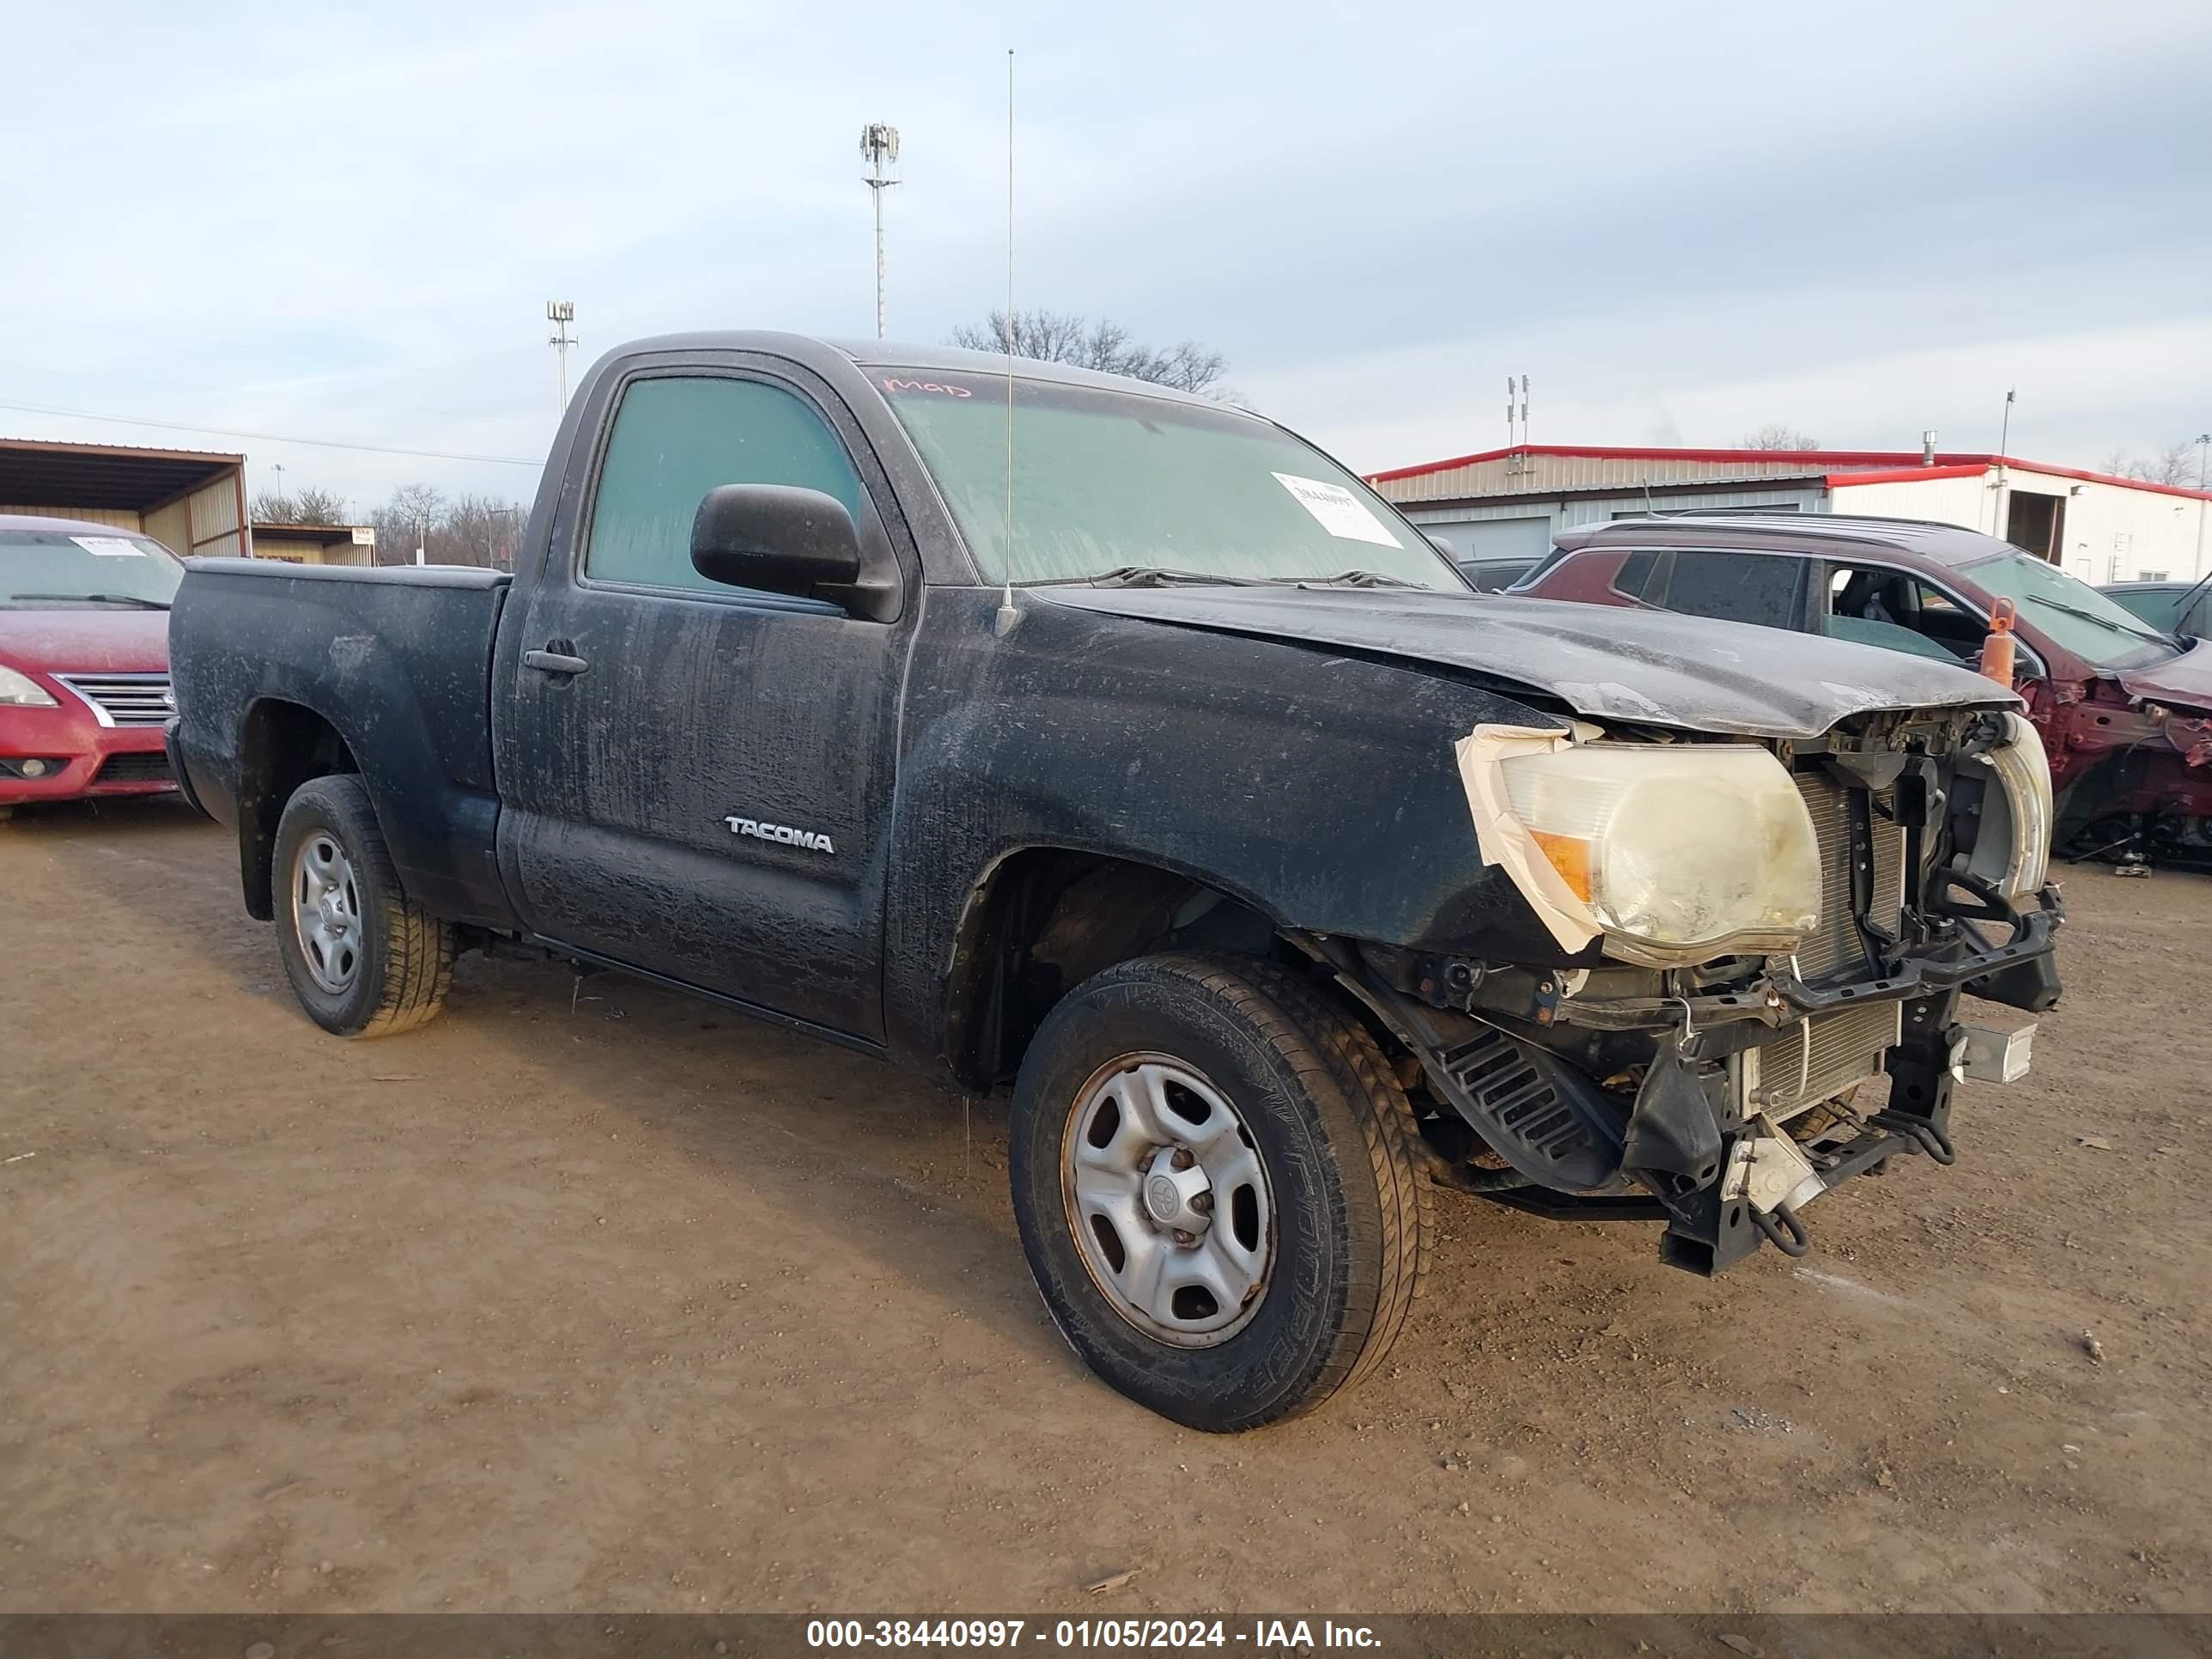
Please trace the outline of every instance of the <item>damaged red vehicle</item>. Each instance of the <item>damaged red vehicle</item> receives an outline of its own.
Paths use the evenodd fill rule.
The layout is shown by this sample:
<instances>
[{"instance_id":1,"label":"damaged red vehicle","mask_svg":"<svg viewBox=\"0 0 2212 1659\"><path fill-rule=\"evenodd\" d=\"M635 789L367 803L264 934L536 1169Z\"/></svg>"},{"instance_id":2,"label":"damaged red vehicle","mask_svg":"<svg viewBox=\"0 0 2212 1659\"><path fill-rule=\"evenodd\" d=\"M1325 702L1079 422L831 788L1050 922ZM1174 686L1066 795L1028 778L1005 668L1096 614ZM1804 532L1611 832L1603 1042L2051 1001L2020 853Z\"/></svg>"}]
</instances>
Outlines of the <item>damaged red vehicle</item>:
<instances>
[{"instance_id":1,"label":"damaged red vehicle","mask_svg":"<svg viewBox=\"0 0 2212 1659\"><path fill-rule=\"evenodd\" d=\"M1954 525L1835 514L1729 514L1629 519L1559 533L1552 553L1513 590L1556 599L1681 611L1847 639L1968 665L1977 662L1999 599L2017 608L2015 680L2048 752L2056 795L2055 848L2077 858L2135 851L2168 860L2212 861L2212 643L2179 641L2093 588L2013 544Z\"/></svg>"}]
</instances>

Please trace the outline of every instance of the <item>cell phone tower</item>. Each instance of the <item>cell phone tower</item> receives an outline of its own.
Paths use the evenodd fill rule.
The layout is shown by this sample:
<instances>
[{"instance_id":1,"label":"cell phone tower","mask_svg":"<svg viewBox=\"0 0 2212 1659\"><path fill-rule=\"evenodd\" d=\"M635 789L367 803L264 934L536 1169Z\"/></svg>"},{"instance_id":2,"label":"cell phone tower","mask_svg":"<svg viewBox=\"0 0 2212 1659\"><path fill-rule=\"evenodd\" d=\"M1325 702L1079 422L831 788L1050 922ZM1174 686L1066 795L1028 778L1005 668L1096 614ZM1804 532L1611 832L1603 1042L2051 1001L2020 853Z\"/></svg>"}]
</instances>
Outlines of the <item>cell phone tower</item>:
<instances>
[{"instance_id":1,"label":"cell phone tower","mask_svg":"<svg viewBox=\"0 0 2212 1659\"><path fill-rule=\"evenodd\" d=\"M869 163L870 171L863 179L871 190L873 205L876 278L876 321L878 339L885 336L885 263L883 209L884 191L901 182L888 171L898 158L900 139L896 127L878 123L864 126L860 145L861 156Z\"/></svg>"},{"instance_id":2,"label":"cell phone tower","mask_svg":"<svg viewBox=\"0 0 2212 1659\"><path fill-rule=\"evenodd\" d=\"M556 350L558 362L558 409L564 414L568 400L567 361L568 350L580 340L569 332L569 325L574 319L574 303L566 301L547 301L545 310L546 319L556 325L556 331L548 341Z\"/></svg>"}]
</instances>

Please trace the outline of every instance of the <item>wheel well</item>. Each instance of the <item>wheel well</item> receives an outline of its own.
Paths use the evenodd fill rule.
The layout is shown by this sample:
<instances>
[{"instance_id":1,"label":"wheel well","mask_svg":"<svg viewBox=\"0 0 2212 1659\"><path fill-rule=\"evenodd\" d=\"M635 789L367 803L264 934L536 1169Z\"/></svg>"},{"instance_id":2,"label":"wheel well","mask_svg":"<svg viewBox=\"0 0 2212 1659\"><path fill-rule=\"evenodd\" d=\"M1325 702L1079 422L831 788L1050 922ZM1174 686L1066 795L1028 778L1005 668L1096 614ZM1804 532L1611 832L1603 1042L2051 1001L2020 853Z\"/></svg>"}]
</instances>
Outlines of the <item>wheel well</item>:
<instances>
[{"instance_id":1,"label":"wheel well","mask_svg":"<svg viewBox=\"0 0 2212 1659\"><path fill-rule=\"evenodd\" d=\"M1012 1074L1045 1013L1068 991L1108 965L1171 948L1204 945L1266 957L1285 951L1273 921L1249 904L1188 876L1140 862L1059 848L1032 848L1013 854L994 866L971 902L954 959L947 1000L947 1051L957 1075L972 1086L988 1087Z\"/></svg>"},{"instance_id":2,"label":"wheel well","mask_svg":"<svg viewBox=\"0 0 2212 1659\"><path fill-rule=\"evenodd\" d=\"M325 717L303 705L265 698L249 708L241 736L239 790L239 827L240 864L246 908L257 920L270 921L274 914L274 846L278 822L287 802L301 784L316 776L360 770L351 751L333 726Z\"/></svg>"}]
</instances>

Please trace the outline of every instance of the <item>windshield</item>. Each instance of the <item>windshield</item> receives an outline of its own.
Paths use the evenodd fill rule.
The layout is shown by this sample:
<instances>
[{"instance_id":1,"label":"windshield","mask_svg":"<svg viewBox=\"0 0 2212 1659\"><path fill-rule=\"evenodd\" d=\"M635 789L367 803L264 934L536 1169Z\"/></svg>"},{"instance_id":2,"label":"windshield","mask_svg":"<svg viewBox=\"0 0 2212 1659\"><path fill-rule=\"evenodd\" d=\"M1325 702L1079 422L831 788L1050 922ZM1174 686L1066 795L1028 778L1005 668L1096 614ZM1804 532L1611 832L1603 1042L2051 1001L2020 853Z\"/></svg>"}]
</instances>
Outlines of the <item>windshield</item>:
<instances>
[{"instance_id":1,"label":"windshield","mask_svg":"<svg viewBox=\"0 0 2212 1659\"><path fill-rule=\"evenodd\" d=\"M1013 381L1012 522L1008 535L1008 383L1005 377L882 368L872 372L932 471L986 580L1024 583L1076 580L1140 568L1221 581L1324 579L1359 572L1420 587L1464 592L1467 586L1431 544L1357 478L1284 431L1248 414L1118 391L1018 379Z\"/></svg>"},{"instance_id":2,"label":"windshield","mask_svg":"<svg viewBox=\"0 0 2212 1659\"><path fill-rule=\"evenodd\" d=\"M0 530L0 607L167 608L182 577L182 566L163 546L141 535L119 530L108 532Z\"/></svg>"},{"instance_id":3,"label":"windshield","mask_svg":"<svg viewBox=\"0 0 2212 1659\"><path fill-rule=\"evenodd\" d=\"M2008 552L1960 568L1989 594L2013 599L2021 622L2040 631L2055 643L2101 668L2137 668L2175 655L2180 647L2172 637L2148 625L2091 586L2027 553Z\"/></svg>"}]
</instances>

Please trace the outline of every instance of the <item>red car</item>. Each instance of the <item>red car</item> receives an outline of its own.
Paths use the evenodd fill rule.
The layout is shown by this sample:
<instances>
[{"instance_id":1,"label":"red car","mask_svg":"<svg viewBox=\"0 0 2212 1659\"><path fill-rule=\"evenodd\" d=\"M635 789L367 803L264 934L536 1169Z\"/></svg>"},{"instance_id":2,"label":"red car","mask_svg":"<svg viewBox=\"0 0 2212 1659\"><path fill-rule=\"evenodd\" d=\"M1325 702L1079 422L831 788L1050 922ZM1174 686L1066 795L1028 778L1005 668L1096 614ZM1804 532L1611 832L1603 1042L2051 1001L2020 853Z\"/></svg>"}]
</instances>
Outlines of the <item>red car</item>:
<instances>
[{"instance_id":1,"label":"red car","mask_svg":"<svg viewBox=\"0 0 2212 1659\"><path fill-rule=\"evenodd\" d=\"M1551 554L1513 592L1586 603L1666 609L1843 638L1970 665L1977 664L1996 600L2007 598L2017 607L2015 681L2048 752L2057 799L2054 846L2081 856L2129 848L2198 863L2212 857L2212 644L2181 641L2135 616L2094 588L2010 544L1956 526L1834 514L1728 514L1627 520L1560 532Z\"/></svg>"},{"instance_id":2,"label":"red car","mask_svg":"<svg viewBox=\"0 0 2212 1659\"><path fill-rule=\"evenodd\" d=\"M179 562L163 546L138 532L65 519L0 515L0 817L25 803L162 793L176 787L164 748L164 723L174 711L167 658L167 609L183 574Z\"/></svg>"}]
</instances>

